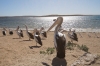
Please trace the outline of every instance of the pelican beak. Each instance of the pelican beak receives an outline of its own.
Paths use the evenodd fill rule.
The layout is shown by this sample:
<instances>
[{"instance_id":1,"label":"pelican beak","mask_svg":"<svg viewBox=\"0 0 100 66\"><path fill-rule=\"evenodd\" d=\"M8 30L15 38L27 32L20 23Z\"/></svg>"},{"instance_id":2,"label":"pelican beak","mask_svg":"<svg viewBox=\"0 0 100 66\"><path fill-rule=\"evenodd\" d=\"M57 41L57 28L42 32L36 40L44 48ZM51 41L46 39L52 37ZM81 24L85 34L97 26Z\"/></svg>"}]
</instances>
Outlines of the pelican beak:
<instances>
[{"instance_id":1,"label":"pelican beak","mask_svg":"<svg viewBox=\"0 0 100 66\"><path fill-rule=\"evenodd\" d=\"M51 30L53 27L57 25L57 19L53 24L47 31L47 32Z\"/></svg>"},{"instance_id":2,"label":"pelican beak","mask_svg":"<svg viewBox=\"0 0 100 66\"><path fill-rule=\"evenodd\" d=\"M63 21L63 18L62 17L58 17L56 21L55 19L55 21L51 27L47 30L47 32L51 30L52 28L58 24L61 25Z\"/></svg>"}]
</instances>

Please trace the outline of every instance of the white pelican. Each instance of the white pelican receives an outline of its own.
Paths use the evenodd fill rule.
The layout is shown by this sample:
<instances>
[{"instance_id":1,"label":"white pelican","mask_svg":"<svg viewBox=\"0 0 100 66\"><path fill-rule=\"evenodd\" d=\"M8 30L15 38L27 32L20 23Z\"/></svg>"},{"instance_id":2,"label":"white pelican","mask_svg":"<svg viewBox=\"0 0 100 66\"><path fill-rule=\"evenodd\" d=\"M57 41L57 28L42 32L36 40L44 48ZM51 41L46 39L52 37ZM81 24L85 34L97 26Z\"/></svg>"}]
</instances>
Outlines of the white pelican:
<instances>
[{"instance_id":1,"label":"white pelican","mask_svg":"<svg viewBox=\"0 0 100 66\"><path fill-rule=\"evenodd\" d=\"M25 24L26 30L26 32L29 38L29 40L32 39L34 39L33 34L29 32L27 26Z\"/></svg>"},{"instance_id":2,"label":"white pelican","mask_svg":"<svg viewBox=\"0 0 100 66\"><path fill-rule=\"evenodd\" d=\"M13 31L9 29L9 34L12 35L13 35Z\"/></svg>"},{"instance_id":3,"label":"white pelican","mask_svg":"<svg viewBox=\"0 0 100 66\"><path fill-rule=\"evenodd\" d=\"M34 29L34 38L36 42L36 47L37 45L37 43L41 45L42 47L42 43L41 38L38 33L38 30L36 29Z\"/></svg>"},{"instance_id":4,"label":"white pelican","mask_svg":"<svg viewBox=\"0 0 100 66\"><path fill-rule=\"evenodd\" d=\"M20 29L19 31L19 25L16 30L19 37L19 38L24 37L23 35L23 31Z\"/></svg>"},{"instance_id":5,"label":"white pelican","mask_svg":"<svg viewBox=\"0 0 100 66\"><path fill-rule=\"evenodd\" d=\"M8 31L4 28L3 27L2 34L5 36L6 35L6 31Z\"/></svg>"},{"instance_id":6,"label":"white pelican","mask_svg":"<svg viewBox=\"0 0 100 66\"><path fill-rule=\"evenodd\" d=\"M70 37L72 44L73 42L73 40L78 42L78 38L76 32L75 34L75 30L71 31L71 29L69 29L68 34L69 39Z\"/></svg>"},{"instance_id":7,"label":"white pelican","mask_svg":"<svg viewBox=\"0 0 100 66\"><path fill-rule=\"evenodd\" d=\"M40 33L42 37L42 39L48 38L47 37L47 35L45 29L44 31L44 27L41 27L40 32Z\"/></svg>"},{"instance_id":8,"label":"white pelican","mask_svg":"<svg viewBox=\"0 0 100 66\"><path fill-rule=\"evenodd\" d=\"M61 28L61 25L63 23L63 18L62 17L58 17L57 20L55 20L54 24L47 30L47 32L50 31L54 26L56 26L55 31L54 31L54 46L55 46L57 53L57 56L58 58L65 58L65 48L66 48L66 36L65 36L66 35L60 32L59 31L60 28ZM57 25L57 26L56 25Z\"/></svg>"}]
</instances>

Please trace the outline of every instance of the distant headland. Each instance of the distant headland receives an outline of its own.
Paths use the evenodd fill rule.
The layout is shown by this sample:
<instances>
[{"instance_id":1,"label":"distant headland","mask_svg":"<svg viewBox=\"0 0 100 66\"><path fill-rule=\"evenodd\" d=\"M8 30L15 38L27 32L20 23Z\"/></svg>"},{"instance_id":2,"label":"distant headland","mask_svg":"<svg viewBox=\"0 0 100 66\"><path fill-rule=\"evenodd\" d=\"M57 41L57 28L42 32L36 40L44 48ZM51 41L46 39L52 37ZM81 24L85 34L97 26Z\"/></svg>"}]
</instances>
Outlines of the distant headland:
<instances>
[{"instance_id":1,"label":"distant headland","mask_svg":"<svg viewBox=\"0 0 100 66\"><path fill-rule=\"evenodd\" d=\"M1 17L51 17L64 16L95 16L93 15L85 15L79 14L75 14L73 15L42 15L42 16L30 15L18 16L0 16Z\"/></svg>"}]
</instances>

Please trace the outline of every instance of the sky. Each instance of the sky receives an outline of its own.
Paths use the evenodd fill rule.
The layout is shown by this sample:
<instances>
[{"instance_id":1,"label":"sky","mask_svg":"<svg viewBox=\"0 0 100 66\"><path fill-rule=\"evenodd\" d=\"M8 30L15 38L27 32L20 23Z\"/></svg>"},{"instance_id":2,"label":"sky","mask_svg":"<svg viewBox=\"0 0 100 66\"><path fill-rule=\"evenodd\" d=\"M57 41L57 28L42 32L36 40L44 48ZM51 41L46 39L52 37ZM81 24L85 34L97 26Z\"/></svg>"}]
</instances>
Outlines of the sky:
<instances>
[{"instance_id":1,"label":"sky","mask_svg":"<svg viewBox=\"0 0 100 66\"><path fill-rule=\"evenodd\" d=\"M38 15L36 16L49 15L53 14L66 15L80 14L87 15L100 15L100 0L0 0L0 16L29 16L27 15L31 16Z\"/></svg>"}]
</instances>

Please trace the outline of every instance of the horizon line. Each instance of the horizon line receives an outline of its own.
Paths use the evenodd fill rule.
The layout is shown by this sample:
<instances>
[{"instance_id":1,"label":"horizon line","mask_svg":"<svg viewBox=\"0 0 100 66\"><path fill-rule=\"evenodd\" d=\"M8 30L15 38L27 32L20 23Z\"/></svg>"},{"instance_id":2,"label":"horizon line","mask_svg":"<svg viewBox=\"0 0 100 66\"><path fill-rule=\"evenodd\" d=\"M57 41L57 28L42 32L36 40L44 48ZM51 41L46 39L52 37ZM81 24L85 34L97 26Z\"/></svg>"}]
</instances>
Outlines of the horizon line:
<instances>
[{"instance_id":1,"label":"horizon line","mask_svg":"<svg viewBox=\"0 0 100 66\"><path fill-rule=\"evenodd\" d=\"M0 16L1 17L49 17L52 16L50 17L57 16L91 16L96 15L98 14L71 14L65 15L61 14L63 15L59 14L51 14L49 15L23 15L15 16L17 15L13 16ZM98 16L99 15L100 15L99 13Z\"/></svg>"}]
</instances>

